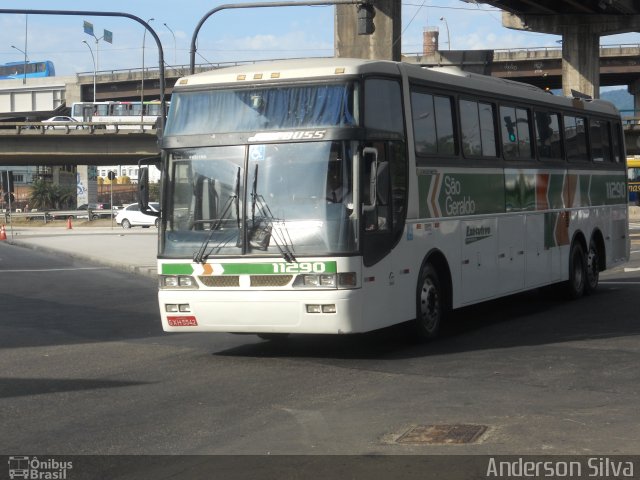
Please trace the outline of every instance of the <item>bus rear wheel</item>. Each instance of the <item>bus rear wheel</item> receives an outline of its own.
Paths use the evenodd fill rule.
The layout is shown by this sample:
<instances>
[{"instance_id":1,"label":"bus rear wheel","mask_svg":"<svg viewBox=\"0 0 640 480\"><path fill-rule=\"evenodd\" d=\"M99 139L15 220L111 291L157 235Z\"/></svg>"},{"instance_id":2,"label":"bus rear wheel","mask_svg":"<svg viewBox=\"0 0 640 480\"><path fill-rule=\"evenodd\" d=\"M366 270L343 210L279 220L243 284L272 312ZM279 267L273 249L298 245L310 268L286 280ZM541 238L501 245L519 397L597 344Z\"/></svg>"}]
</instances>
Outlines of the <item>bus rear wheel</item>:
<instances>
[{"instance_id":1,"label":"bus rear wheel","mask_svg":"<svg viewBox=\"0 0 640 480\"><path fill-rule=\"evenodd\" d=\"M586 273L585 294L589 295L595 291L599 283L600 264L598 250L596 243L593 238L591 239L585 261L586 263Z\"/></svg>"},{"instance_id":2,"label":"bus rear wheel","mask_svg":"<svg viewBox=\"0 0 640 480\"><path fill-rule=\"evenodd\" d=\"M586 257L583 248L579 242L574 242L571 247L569 258L569 278L566 284L566 288L567 296L571 299L578 299L585 293L587 278Z\"/></svg>"},{"instance_id":3,"label":"bus rear wheel","mask_svg":"<svg viewBox=\"0 0 640 480\"><path fill-rule=\"evenodd\" d=\"M420 339L431 339L437 336L446 317L449 311L446 292L443 288L442 283L437 271L431 264L427 263L422 267L419 278L416 295L416 318L414 324L414 329Z\"/></svg>"}]
</instances>

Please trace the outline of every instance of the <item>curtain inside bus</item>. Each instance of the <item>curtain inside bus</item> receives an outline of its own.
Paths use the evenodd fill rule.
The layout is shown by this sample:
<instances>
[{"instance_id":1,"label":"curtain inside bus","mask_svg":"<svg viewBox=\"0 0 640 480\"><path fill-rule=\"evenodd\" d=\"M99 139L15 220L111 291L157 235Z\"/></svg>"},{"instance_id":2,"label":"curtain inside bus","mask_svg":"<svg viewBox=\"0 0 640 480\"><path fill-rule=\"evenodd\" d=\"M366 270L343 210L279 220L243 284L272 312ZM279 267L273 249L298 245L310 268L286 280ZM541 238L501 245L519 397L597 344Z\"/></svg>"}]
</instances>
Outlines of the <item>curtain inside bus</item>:
<instances>
[{"instance_id":1,"label":"curtain inside bus","mask_svg":"<svg viewBox=\"0 0 640 480\"><path fill-rule=\"evenodd\" d=\"M174 92L165 135L184 135L262 131L266 130L338 126L354 126L357 122L354 113L354 83L296 86L289 86L192 92Z\"/></svg>"}]
</instances>

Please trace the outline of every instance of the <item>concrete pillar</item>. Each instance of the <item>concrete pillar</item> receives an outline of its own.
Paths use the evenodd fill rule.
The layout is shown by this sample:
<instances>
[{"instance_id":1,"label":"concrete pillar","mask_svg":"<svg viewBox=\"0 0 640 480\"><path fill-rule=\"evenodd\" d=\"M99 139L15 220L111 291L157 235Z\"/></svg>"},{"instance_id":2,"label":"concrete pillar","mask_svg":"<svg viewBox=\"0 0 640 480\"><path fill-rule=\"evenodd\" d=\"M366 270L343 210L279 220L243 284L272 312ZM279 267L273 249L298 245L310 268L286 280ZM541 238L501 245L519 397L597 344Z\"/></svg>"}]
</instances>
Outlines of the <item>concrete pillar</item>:
<instances>
[{"instance_id":1,"label":"concrete pillar","mask_svg":"<svg viewBox=\"0 0 640 480\"><path fill-rule=\"evenodd\" d=\"M568 26L563 33L562 52L562 76L563 94L570 97L572 89L595 98L599 98L600 78L600 58L599 49L600 35L594 32L590 26L577 26Z\"/></svg>"},{"instance_id":2,"label":"concrete pillar","mask_svg":"<svg viewBox=\"0 0 640 480\"><path fill-rule=\"evenodd\" d=\"M94 165L77 165L77 206L87 203L97 203L97 195L98 191L97 184L97 167Z\"/></svg>"},{"instance_id":3,"label":"concrete pillar","mask_svg":"<svg viewBox=\"0 0 640 480\"><path fill-rule=\"evenodd\" d=\"M634 110L633 115L634 117L640 115L640 79L637 79L632 83L628 85L628 92L634 96ZM626 115L630 115L627 112Z\"/></svg>"},{"instance_id":4,"label":"concrete pillar","mask_svg":"<svg viewBox=\"0 0 640 480\"><path fill-rule=\"evenodd\" d=\"M391 60L400 61L401 57L401 2L397 0L377 0L373 3L375 10L375 15L374 19L375 31L372 35L357 35L357 5L337 5L335 11L335 53L336 57Z\"/></svg>"},{"instance_id":5,"label":"concrete pillar","mask_svg":"<svg viewBox=\"0 0 640 480\"><path fill-rule=\"evenodd\" d=\"M637 31L640 27L640 15L560 15L519 15L503 11L502 20L505 27L515 29L562 35L563 73L563 94L570 95L571 88L595 98L599 98L599 36L608 35Z\"/></svg>"}]
</instances>

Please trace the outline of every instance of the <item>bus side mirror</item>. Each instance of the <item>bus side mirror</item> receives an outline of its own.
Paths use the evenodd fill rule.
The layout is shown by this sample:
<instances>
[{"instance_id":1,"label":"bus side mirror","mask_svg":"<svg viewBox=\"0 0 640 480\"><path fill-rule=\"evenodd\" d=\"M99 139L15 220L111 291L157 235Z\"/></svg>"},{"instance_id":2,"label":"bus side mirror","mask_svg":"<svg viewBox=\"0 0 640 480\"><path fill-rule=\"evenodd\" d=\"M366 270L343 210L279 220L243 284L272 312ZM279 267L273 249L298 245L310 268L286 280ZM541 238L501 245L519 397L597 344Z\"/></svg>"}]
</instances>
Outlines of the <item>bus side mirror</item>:
<instances>
[{"instance_id":1,"label":"bus side mirror","mask_svg":"<svg viewBox=\"0 0 640 480\"><path fill-rule=\"evenodd\" d=\"M140 211L144 211L148 210L149 200L149 176L148 167L139 168L138 175L138 193Z\"/></svg>"},{"instance_id":2,"label":"bus side mirror","mask_svg":"<svg viewBox=\"0 0 640 480\"><path fill-rule=\"evenodd\" d=\"M142 167L141 164L143 160L139 161L138 178L138 201L139 207L141 212L148 215L159 217L161 213L150 209L149 206L149 167Z\"/></svg>"},{"instance_id":3,"label":"bus side mirror","mask_svg":"<svg viewBox=\"0 0 640 480\"><path fill-rule=\"evenodd\" d=\"M363 160L362 164L368 167L369 171L369 193L368 198L364 199L365 207L375 207L377 203L377 194L378 160L378 152L376 148L370 147L365 147L363 150Z\"/></svg>"},{"instance_id":4,"label":"bus side mirror","mask_svg":"<svg viewBox=\"0 0 640 480\"><path fill-rule=\"evenodd\" d=\"M388 205L389 201L389 162L385 161L383 162L378 162L376 172L376 203L379 203L384 206Z\"/></svg>"}]
</instances>

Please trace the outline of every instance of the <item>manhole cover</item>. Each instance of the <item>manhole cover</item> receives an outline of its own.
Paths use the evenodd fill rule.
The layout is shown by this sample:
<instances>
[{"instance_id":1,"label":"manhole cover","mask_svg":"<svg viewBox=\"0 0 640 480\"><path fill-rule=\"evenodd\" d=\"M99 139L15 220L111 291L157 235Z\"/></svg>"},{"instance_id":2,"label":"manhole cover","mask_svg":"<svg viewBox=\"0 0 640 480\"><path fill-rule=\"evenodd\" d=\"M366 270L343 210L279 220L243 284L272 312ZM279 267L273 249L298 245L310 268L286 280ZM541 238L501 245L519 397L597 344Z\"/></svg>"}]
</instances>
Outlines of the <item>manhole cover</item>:
<instances>
[{"instance_id":1,"label":"manhole cover","mask_svg":"<svg viewBox=\"0 0 640 480\"><path fill-rule=\"evenodd\" d=\"M488 427L481 425L472 425L459 424L455 425L420 425L413 427L396 440L397 443L406 444L467 444L476 442L486 431Z\"/></svg>"}]
</instances>

